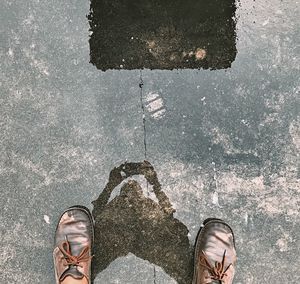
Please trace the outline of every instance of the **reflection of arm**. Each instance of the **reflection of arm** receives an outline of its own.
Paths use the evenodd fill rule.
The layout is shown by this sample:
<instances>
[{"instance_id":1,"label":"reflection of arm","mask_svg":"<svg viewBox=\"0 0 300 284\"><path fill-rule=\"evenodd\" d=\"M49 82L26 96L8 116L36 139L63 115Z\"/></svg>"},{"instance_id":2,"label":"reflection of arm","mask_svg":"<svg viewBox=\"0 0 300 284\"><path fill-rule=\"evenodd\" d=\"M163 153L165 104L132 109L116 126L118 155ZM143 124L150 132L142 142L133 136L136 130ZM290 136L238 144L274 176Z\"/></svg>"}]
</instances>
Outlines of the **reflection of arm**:
<instances>
[{"instance_id":1,"label":"reflection of arm","mask_svg":"<svg viewBox=\"0 0 300 284\"><path fill-rule=\"evenodd\" d=\"M150 169L145 173L145 177L149 183L153 186L153 190L158 200L160 205L164 211L168 214L172 214L176 211L172 208L172 205L169 200L169 199L165 193L161 190L161 185L158 180L157 175L153 167L150 165L151 167L147 168Z\"/></svg>"},{"instance_id":2,"label":"reflection of arm","mask_svg":"<svg viewBox=\"0 0 300 284\"><path fill-rule=\"evenodd\" d=\"M105 206L108 202L111 195L115 187L116 187L122 182L123 178L121 174L121 168L123 168L124 164L116 168L116 167L111 171L109 176L109 180L104 189L100 194L96 200L92 202L94 206L94 210L101 211L103 210Z\"/></svg>"},{"instance_id":3,"label":"reflection of arm","mask_svg":"<svg viewBox=\"0 0 300 284\"><path fill-rule=\"evenodd\" d=\"M125 163L117 167L112 170L109 176L109 180L103 191L100 194L97 200L93 202L94 206L94 210L100 211L104 208L108 201L114 189L124 180L132 176L137 175L143 175L146 179L153 187L154 192L158 200L160 205L164 211L168 214L172 214L175 210L173 209L171 204L168 198L165 194L161 189L161 186L157 178L157 175L152 165L147 161L140 163Z\"/></svg>"}]
</instances>

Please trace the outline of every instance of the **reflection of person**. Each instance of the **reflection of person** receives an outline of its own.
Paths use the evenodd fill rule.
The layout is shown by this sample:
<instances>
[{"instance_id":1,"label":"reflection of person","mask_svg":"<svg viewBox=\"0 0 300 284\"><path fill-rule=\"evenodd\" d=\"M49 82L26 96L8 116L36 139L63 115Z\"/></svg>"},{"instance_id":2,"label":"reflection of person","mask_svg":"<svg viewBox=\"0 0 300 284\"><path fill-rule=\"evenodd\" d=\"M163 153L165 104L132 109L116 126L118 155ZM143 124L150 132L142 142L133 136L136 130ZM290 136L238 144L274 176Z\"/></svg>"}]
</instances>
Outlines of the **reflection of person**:
<instances>
[{"instance_id":1,"label":"reflection of person","mask_svg":"<svg viewBox=\"0 0 300 284\"><path fill-rule=\"evenodd\" d=\"M56 284L91 284L91 266L94 231L94 224L92 216L90 212L87 208L80 206L73 206L66 210L62 215L57 226L55 237L55 246L53 254L56 280ZM193 284L221 283L226 284L231 284L235 273L236 255L234 240L234 236L231 228L223 221L219 219L207 219L204 223L200 230L197 238L195 247L194 270L194 275Z\"/></svg>"}]
</instances>

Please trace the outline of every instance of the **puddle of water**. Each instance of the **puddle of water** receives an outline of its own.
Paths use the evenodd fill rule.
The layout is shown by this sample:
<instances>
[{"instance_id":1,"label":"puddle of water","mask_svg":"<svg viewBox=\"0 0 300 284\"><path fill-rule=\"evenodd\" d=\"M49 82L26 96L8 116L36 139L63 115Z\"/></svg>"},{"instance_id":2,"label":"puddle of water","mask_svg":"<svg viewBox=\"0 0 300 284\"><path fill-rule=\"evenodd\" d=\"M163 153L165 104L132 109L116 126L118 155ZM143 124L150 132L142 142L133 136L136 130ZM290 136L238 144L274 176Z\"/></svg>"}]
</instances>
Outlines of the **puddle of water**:
<instances>
[{"instance_id":1,"label":"puddle of water","mask_svg":"<svg viewBox=\"0 0 300 284\"><path fill-rule=\"evenodd\" d=\"M91 61L99 70L116 69L140 69L144 68L155 69L178 69L187 68L222 69L230 67L236 56L236 47L235 16L236 8L234 0L224 1L212 0L208 1L200 0L169 0L161 1L121 0L101 1L91 0L90 13L89 17L91 35L90 40L90 51Z\"/></svg>"},{"instance_id":2,"label":"puddle of water","mask_svg":"<svg viewBox=\"0 0 300 284\"><path fill-rule=\"evenodd\" d=\"M180 284L191 283L192 279L193 265L193 251L188 238L188 230L186 226L173 216L174 210L168 198L162 190L155 171L152 165L146 161L141 163L127 163L113 169L110 174L108 183L100 195L97 200L93 201L94 208L92 213L95 219L95 256L93 260L93 279L111 263L118 258L127 255L131 253L140 258L148 261L160 267ZM141 187L137 181L131 180L124 184L119 195L109 201L113 192L123 181L137 175L144 176L156 196L158 203L144 195Z\"/></svg>"}]
</instances>

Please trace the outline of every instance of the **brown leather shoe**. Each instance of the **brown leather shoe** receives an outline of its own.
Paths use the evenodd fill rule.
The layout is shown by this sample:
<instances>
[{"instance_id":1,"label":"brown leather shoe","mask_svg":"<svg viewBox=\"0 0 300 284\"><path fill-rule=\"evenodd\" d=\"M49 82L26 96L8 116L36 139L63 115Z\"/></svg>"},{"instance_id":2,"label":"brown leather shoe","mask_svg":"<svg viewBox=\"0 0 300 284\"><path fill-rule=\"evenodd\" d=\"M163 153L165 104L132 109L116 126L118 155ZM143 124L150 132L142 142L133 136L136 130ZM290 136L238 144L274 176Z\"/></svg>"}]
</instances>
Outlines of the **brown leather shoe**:
<instances>
[{"instance_id":1,"label":"brown leather shoe","mask_svg":"<svg viewBox=\"0 0 300 284\"><path fill-rule=\"evenodd\" d=\"M194 273L193 284L199 284L218 283L229 284L233 283L234 273L235 275L236 254L233 230L223 221L219 219L207 219L200 230L196 241L194 261Z\"/></svg>"},{"instance_id":2,"label":"brown leather shoe","mask_svg":"<svg viewBox=\"0 0 300 284\"><path fill-rule=\"evenodd\" d=\"M56 229L55 238L55 246L53 254L56 279L56 284L60 284L67 276L73 277L75 279L81 279L86 278L89 284L91 283L91 268L92 250L94 238L94 222L91 214L89 210L82 206L74 206L69 208L62 214Z\"/></svg>"}]
</instances>

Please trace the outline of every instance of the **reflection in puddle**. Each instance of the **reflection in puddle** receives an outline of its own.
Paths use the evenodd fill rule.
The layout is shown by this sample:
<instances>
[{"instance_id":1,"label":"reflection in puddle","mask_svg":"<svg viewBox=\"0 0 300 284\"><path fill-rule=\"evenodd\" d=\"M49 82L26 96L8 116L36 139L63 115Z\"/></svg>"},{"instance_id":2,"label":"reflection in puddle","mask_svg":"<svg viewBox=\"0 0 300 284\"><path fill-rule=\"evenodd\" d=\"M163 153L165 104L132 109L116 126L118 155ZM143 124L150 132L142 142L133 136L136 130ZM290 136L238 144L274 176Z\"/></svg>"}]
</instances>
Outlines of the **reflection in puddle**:
<instances>
[{"instance_id":1,"label":"reflection in puddle","mask_svg":"<svg viewBox=\"0 0 300 284\"><path fill-rule=\"evenodd\" d=\"M140 163L126 163L112 170L109 177L109 181L105 188L96 201L93 201L94 208L92 213L95 219L95 252L93 272L93 279L99 273L108 267L111 262L120 257L125 256L131 253L160 267L180 284L191 283L192 271L192 249L189 243L187 227L177 219L173 217L174 210L168 198L162 190L155 171L153 167L148 161ZM134 180L130 180L124 184L120 191L120 195L108 202L112 193L117 186L125 180L136 175L144 176L156 197L158 202L146 197L143 193L142 189L138 182Z\"/></svg>"},{"instance_id":2,"label":"reflection in puddle","mask_svg":"<svg viewBox=\"0 0 300 284\"><path fill-rule=\"evenodd\" d=\"M220 69L230 67L236 56L235 12L236 8L234 0L221 1L217 0L206 1L202 0L166 0L162 1L154 0L143 1L139 0L91 0L89 20L91 33L90 44L90 61L100 70L115 69L139 69L143 68L156 69L172 69L191 68Z\"/></svg>"}]
</instances>

